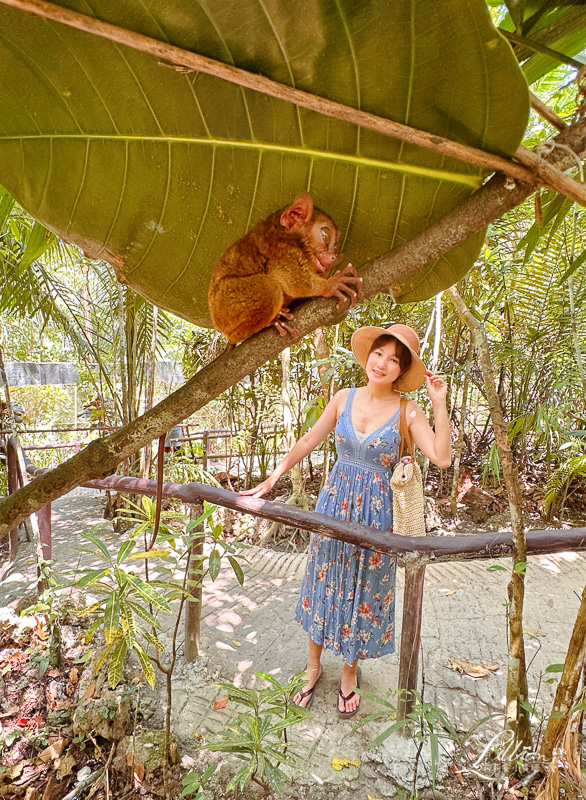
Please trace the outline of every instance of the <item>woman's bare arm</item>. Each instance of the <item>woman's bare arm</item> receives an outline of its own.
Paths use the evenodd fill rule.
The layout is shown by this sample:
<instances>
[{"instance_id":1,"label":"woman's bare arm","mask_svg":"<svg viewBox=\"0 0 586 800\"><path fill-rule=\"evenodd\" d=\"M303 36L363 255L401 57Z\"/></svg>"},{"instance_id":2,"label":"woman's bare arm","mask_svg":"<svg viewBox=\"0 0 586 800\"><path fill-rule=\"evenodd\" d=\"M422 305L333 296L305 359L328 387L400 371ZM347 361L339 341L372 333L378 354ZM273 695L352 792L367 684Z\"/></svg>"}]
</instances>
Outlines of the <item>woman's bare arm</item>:
<instances>
[{"instance_id":1,"label":"woman's bare arm","mask_svg":"<svg viewBox=\"0 0 586 800\"><path fill-rule=\"evenodd\" d=\"M442 469L451 466L451 444L449 418L446 406L447 384L439 377L428 371L426 382L428 392L432 403L434 415L434 428L431 427L423 410L414 401L409 401L406 412L408 426L415 442L422 452L435 464Z\"/></svg>"},{"instance_id":2,"label":"woman's bare arm","mask_svg":"<svg viewBox=\"0 0 586 800\"><path fill-rule=\"evenodd\" d=\"M256 497L260 497L271 489L279 478L315 449L334 429L339 415L347 397L348 389L338 391L328 404L318 420L306 434L300 438L291 450L266 480L251 489L239 493L241 494Z\"/></svg>"}]
</instances>

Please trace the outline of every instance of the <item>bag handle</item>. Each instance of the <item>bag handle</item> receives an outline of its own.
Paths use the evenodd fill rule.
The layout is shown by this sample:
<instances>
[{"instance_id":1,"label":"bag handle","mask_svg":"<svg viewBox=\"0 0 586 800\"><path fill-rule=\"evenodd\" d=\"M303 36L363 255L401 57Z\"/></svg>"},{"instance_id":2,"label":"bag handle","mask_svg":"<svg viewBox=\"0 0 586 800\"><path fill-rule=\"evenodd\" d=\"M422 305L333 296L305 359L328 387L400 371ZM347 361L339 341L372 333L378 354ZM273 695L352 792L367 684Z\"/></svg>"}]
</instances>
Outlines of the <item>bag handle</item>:
<instances>
[{"instance_id":1,"label":"bag handle","mask_svg":"<svg viewBox=\"0 0 586 800\"><path fill-rule=\"evenodd\" d=\"M413 438L407 425L406 416L406 409L408 401L408 398L401 396L400 401L400 415L399 426L400 440L399 457L401 458L403 454L405 446L406 444L410 455L415 460Z\"/></svg>"}]
</instances>

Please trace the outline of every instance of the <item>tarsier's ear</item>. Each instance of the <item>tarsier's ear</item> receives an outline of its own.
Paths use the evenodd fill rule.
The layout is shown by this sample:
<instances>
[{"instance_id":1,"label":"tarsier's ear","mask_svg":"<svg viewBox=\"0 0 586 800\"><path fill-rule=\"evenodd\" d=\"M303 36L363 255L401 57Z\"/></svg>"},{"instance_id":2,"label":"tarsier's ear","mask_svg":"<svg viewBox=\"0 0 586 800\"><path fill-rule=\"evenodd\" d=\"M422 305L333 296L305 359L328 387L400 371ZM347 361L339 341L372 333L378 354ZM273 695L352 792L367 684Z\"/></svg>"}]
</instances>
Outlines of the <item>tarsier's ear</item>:
<instances>
[{"instance_id":1,"label":"tarsier's ear","mask_svg":"<svg viewBox=\"0 0 586 800\"><path fill-rule=\"evenodd\" d=\"M283 211L280 218L281 225L287 230L292 230L309 221L313 213L313 201L311 196L308 192L303 192L296 197L292 204Z\"/></svg>"}]
</instances>

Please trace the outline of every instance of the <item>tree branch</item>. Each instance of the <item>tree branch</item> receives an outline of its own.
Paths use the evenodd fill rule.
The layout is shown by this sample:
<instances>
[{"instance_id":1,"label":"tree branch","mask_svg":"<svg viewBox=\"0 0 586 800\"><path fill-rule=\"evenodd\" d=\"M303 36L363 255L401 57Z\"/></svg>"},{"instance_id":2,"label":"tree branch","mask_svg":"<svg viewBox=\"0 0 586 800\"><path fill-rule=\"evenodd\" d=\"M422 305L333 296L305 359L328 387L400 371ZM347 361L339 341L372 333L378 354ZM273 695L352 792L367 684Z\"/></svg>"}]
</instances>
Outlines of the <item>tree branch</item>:
<instances>
[{"instance_id":1,"label":"tree branch","mask_svg":"<svg viewBox=\"0 0 586 800\"><path fill-rule=\"evenodd\" d=\"M567 126L566 122L534 94L530 91L530 99L531 107L544 119L559 131L563 131Z\"/></svg>"},{"instance_id":2,"label":"tree branch","mask_svg":"<svg viewBox=\"0 0 586 800\"><path fill-rule=\"evenodd\" d=\"M181 68L205 73L327 116L335 118L479 167L484 170L501 172L514 179L528 183L543 183L556 191L566 194L586 207L586 188L567 176L565 181L557 180L555 186L544 179L545 171L534 172L535 163L525 164L523 152L514 154L521 164L451 140L306 92L284 85L260 75L226 64L144 35L91 17L43 0L0 0L5 5L43 17L155 56Z\"/></svg>"},{"instance_id":3,"label":"tree branch","mask_svg":"<svg viewBox=\"0 0 586 800\"><path fill-rule=\"evenodd\" d=\"M281 337L272 327L262 331L212 362L171 395L125 428L105 438L94 441L68 461L35 480L0 502L0 538L42 506L90 479L107 475L123 460L189 416L291 344L290 339ZM392 251L370 261L361 268L365 297L391 290L399 280L408 288L415 284L418 271L522 202L533 190L532 186L511 182L500 175L494 177L463 204L411 240ZM335 299L317 298L301 303L295 315L295 325L303 337L319 326L339 322L346 314L337 310ZM566 148L554 148L547 157L548 163L565 170L575 162L570 149L580 157L586 150L586 120L582 120L561 133L556 140Z\"/></svg>"}]
</instances>

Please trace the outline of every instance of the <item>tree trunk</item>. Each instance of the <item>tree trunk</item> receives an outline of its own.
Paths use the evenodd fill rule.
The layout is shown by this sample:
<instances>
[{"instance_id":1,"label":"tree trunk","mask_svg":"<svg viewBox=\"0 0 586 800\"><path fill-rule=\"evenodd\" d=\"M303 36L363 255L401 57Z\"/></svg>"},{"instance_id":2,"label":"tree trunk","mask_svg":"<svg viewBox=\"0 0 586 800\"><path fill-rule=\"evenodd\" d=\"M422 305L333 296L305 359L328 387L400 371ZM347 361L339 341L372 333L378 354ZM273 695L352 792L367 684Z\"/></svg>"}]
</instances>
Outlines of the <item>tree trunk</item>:
<instances>
[{"instance_id":1,"label":"tree trunk","mask_svg":"<svg viewBox=\"0 0 586 800\"><path fill-rule=\"evenodd\" d=\"M483 326L467 307L455 288L447 290L463 322L469 327L479 358L489 408L509 502L513 539L516 548L511 579L508 589L509 599L509 643L505 727L505 757L507 770L510 774L515 770L517 757L522 749L531 748L530 716L528 710L528 693L522 619L524 595L524 580L526 568L527 554L522 511L522 501L516 465L513 459L506 425L498 396L487 337Z\"/></svg>"},{"instance_id":2,"label":"tree trunk","mask_svg":"<svg viewBox=\"0 0 586 800\"><path fill-rule=\"evenodd\" d=\"M578 611L566 656L564 666L556 692L554 701L540 750L540 760L543 765L548 765L554 756L554 752L560 745L570 717L570 712L576 701L576 694L580 678L583 672L586 654L586 586L582 594L581 604Z\"/></svg>"},{"instance_id":3,"label":"tree trunk","mask_svg":"<svg viewBox=\"0 0 586 800\"><path fill-rule=\"evenodd\" d=\"M467 411L469 378L474 348L471 340L469 346L465 366L460 407L460 419L458 429L458 436L454 448L454 464L452 489L450 505L452 517L456 517L457 513L457 501L460 467L464 441L465 419Z\"/></svg>"},{"instance_id":4,"label":"tree trunk","mask_svg":"<svg viewBox=\"0 0 586 800\"><path fill-rule=\"evenodd\" d=\"M326 406L335 392L335 374L328 381L327 374L331 369L333 371L331 362L326 360L330 358L330 351L326 340L322 328L318 326L313 333L313 345L317 360L321 362L317 367L321 385L321 393ZM330 453L329 440L327 440L324 447L324 457L321 486L323 488L327 479L329 472Z\"/></svg>"},{"instance_id":5,"label":"tree trunk","mask_svg":"<svg viewBox=\"0 0 586 800\"><path fill-rule=\"evenodd\" d=\"M47 502L62 495L91 478L109 474L122 461L196 411L269 359L275 357L288 343L273 329L266 329L205 367L171 395L126 428L108 437L94 441L66 462L0 502L0 539L6 536L10 530ZM453 247L481 230L527 198L535 190L533 186L496 175L464 203L418 235L393 250L363 265L360 270L365 298L381 292L392 292L398 281L402 280L405 290L412 288L419 282L421 269L432 264ZM302 303L296 310L294 323L302 337L319 326L339 322L347 312L337 310L335 299L317 298ZM574 165L576 156L566 148L581 156L586 150L586 118L567 128L555 140L565 148L556 147L545 157L549 163L562 170Z\"/></svg>"},{"instance_id":6,"label":"tree trunk","mask_svg":"<svg viewBox=\"0 0 586 800\"><path fill-rule=\"evenodd\" d=\"M153 407L154 403L155 389L156 353L157 338L158 308L153 305L153 315L151 337L150 350L147 365L147 377L145 393L145 411ZM140 472L141 477L148 479L152 461L152 443L150 442L142 449Z\"/></svg>"},{"instance_id":7,"label":"tree trunk","mask_svg":"<svg viewBox=\"0 0 586 800\"><path fill-rule=\"evenodd\" d=\"M290 347L281 352L282 378L282 386L281 393L283 416L284 433L288 451L292 449L296 441L293 429L293 408L291 398L290 365ZM290 505L308 510L309 506L309 500L304 488L303 474L300 465L295 465L289 472L293 489L292 493L285 502ZM259 544L263 545L279 532L280 524L276 522L259 538Z\"/></svg>"}]
</instances>

